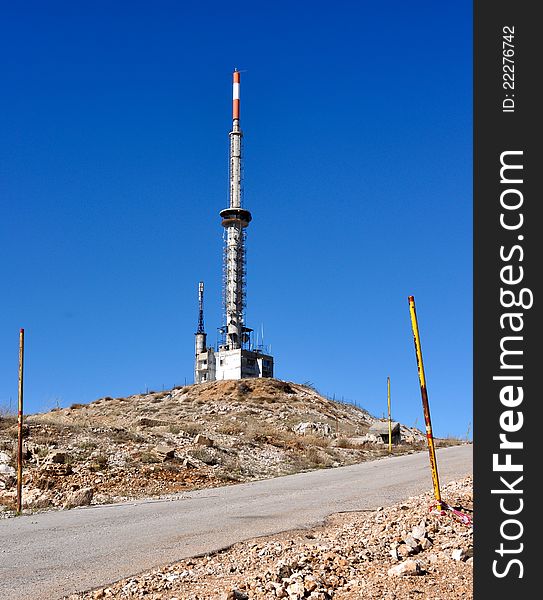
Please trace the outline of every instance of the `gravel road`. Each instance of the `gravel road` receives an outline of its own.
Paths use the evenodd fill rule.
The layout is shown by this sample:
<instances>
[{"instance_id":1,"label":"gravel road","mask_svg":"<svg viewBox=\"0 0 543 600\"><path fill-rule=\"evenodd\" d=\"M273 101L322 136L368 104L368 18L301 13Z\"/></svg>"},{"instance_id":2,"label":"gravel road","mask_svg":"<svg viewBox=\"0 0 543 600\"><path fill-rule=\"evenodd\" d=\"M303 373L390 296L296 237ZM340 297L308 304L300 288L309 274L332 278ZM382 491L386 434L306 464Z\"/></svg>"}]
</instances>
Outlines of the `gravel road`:
<instances>
[{"instance_id":1,"label":"gravel road","mask_svg":"<svg viewBox=\"0 0 543 600\"><path fill-rule=\"evenodd\" d=\"M321 470L262 481L185 493L168 500L150 500L45 513L0 520L0 588L4 599L54 600L74 592L101 586L125 577L194 555L214 551L242 540L287 530L312 526L335 512L371 509L392 504L432 488L427 452L421 452L333 469ZM472 473L472 445L465 445L439 449L437 453L441 482L445 483Z\"/></svg>"}]
</instances>

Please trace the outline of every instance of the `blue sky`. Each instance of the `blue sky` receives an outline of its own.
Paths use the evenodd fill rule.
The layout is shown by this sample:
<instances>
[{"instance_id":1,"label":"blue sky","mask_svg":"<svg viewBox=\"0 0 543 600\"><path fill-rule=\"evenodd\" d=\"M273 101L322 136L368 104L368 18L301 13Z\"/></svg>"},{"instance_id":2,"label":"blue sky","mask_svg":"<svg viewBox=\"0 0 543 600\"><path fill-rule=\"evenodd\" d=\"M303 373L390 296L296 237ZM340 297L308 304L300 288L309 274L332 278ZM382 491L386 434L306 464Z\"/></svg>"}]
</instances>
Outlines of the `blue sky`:
<instances>
[{"instance_id":1,"label":"blue sky","mask_svg":"<svg viewBox=\"0 0 543 600\"><path fill-rule=\"evenodd\" d=\"M206 283L206 326L211 342L221 321L222 232L218 213L228 203L228 136L231 114L231 71L242 69L241 122L244 133L245 206L254 214L248 233L248 325L265 332L265 343L271 343L278 378L314 384L324 394L355 401L380 417L386 409L386 377L391 376L393 417L409 425L423 423L407 296L415 295L435 434L465 436L472 420L472 57L471 2L399 2L272 3L160 2L49 2L3 3L0 46L4 64L0 100L0 186L2 251L0 261L0 405L16 405L18 328L26 328L26 412L32 412L106 396L126 395L192 381L197 281Z\"/></svg>"}]
</instances>

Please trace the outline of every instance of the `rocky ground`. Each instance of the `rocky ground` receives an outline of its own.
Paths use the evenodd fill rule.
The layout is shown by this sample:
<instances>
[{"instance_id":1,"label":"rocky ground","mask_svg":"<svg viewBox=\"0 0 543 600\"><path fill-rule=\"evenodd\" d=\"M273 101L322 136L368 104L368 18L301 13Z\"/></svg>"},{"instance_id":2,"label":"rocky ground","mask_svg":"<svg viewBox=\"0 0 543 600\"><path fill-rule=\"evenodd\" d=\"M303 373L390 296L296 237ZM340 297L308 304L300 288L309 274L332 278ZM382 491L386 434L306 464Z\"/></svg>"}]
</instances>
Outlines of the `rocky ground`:
<instances>
[{"instance_id":1,"label":"rocky ground","mask_svg":"<svg viewBox=\"0 0 543 600\"><path fill-rule=\"evenodd\" d=\"M351 600L364 598L379 600L419 599L430 600L451 600L472 598L473 541L472 528L455 520L449 512L441 515L431 512L432 494L426 493L394 506L374 511L336 514L324 526L239 543L224 551L187 560L112 584L107 587L70 596L68 600L86 600L102 598L164 600L262 600L272 598L326 600ZM473 502L471 477L449 484L442 489L442 497L451 505L471 515Z\"/></svg>"},{"instance_id":2,"label":"rocky ground","mask_svg":"<svg viewBox=\"0 0 543 600\"><path fill-rule=\"evenodd\" d=\"M23 508L29 510L64 508L87 504L100 504L146 497L154 497L176 492L285 475L312 469L334 467L377 458L389 453L386 445L368 435L368 428L378 420L359 408L322 397L312 387L271 379L212 382L122 398L102 398L86 405L74 404L70 407L27 417L24 426L25 462L23 484ZM15 504L15 445L17 430L15 416L0 416L0 516L12 516ZM403 444L394 446L394 453L411 452L425 448L421 431L401 426Z\"/></svg>"}]
</instances>

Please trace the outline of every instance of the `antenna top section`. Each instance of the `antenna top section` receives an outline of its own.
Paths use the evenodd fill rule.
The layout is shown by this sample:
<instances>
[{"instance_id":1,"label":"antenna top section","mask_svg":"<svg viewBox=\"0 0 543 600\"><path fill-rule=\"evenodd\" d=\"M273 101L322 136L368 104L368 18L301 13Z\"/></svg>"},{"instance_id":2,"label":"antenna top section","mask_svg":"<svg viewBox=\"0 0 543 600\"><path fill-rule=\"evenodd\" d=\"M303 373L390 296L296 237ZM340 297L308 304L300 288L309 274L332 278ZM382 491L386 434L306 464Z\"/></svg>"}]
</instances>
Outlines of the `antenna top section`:
<instances>
[{"instance_id":1,"label":"antenna top section","mask_svg":"<svg viewBox=\"0 0 543 600\"><path fill-rule=\"evenodd\" d=\"M239 120L240 116L240 72L234 69L233 76L233 120Z\"/></svg>"}]
</instances>

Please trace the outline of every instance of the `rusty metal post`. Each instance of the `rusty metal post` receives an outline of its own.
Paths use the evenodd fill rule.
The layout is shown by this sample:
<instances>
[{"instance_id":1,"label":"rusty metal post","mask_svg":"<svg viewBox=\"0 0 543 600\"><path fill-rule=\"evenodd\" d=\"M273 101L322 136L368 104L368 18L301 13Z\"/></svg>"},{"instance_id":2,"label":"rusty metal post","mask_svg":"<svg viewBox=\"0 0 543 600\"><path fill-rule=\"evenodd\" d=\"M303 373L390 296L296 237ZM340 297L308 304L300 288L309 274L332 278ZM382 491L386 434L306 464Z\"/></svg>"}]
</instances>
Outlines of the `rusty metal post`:
<instances>
[{"instance_id":1,"label":"rusty metal post","mask_svg":"<svg viewBox=\"0 0 543 600\"><path fill-rule=\"evenodd\" d=\"M17 496L16 500L17 504L16 512L20 515L22 507L22 474L23 452L23 386L24 364L24 329L20 329L19 348L18 392L18 435L17 458Z\"/></svg>"},{"instance_id":2,"label":"rusty metal post","mask_svg":"<svg viewBox=\"0 0 543 600\"><path fill-rule=\"evenodd\" d=\"M392 453L392 439L391 412L391 408L390 385L390 377L387 377L387 390L388 412L388 420L389 442L389 453Z\"/></svg>"},{"instance_id":3,"label":"rusty metal post","mask_svg":"<svg viewBox=\"0 0 543 600\"><path fill-rule=\"evenodd\" d=\"M432 430L427 390L418 325L414 296L409 296L408 300L409 304L412 328L413 332L421 394L426 430L427 441L435 498L437 503L435 508L439 511L442 511L442 503L440 491L437 462L436 457Z\"/></svg>"}]
</instances>

